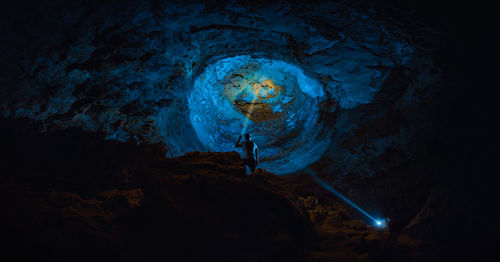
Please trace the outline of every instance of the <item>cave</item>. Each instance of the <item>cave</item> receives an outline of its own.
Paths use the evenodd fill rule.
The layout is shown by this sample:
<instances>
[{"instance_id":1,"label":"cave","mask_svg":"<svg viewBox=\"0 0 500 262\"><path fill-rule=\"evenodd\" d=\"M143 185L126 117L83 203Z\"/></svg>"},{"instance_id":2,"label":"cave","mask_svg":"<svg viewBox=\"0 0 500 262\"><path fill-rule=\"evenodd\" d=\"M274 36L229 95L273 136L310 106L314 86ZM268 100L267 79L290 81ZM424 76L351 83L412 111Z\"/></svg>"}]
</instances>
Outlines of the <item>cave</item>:
<instances>
[{"instance_id":1,"label":"cave","mask_svg":"<svg viewBox=\"0 0 500 262\"><path fill-rule=\"evenodd\" d=\"M276 61L265 59L253 59L249 56L236 56L222 59L206 67L205 71L194 81L194 85L188 99L190 121L204 150L219 152L230 152L235 150L235 143L239 135L246 133L252 134L253 139L260 148L259 153L262 160L261 168L279 175L288 174L306 167L313 162L318 160L328 146L328 137L329 129L327 124L319 122L319 107L322 102L326 102L325 92L319 82L306 76L300 68L281 61Z\"/></svg>"},{"instance_id":2,"label":"cave","mask_svg":"<svg viewBox=\"0 0 500 262\"><path fill-rule=\"evenodd\" d=\"M483 61L469 61L469 56L483 57L479 47L468 53L468 39L481 44L477 27L463 16L468 7L453 3L430 1L318 1L261 1L73 0L46 1L20 0L0 3L0 128L2 144L0 188L2 255L30 261L321 261L472 261L494 250L496 231L487 200L494 199L486 174L496 152L490 140L491 104L479 89L493 84L480 82L483 78L468 79ZM247 133L258 148L258 166L253 173L245 164L243 148L235 145Z\"/></svg>"}]
</instances>

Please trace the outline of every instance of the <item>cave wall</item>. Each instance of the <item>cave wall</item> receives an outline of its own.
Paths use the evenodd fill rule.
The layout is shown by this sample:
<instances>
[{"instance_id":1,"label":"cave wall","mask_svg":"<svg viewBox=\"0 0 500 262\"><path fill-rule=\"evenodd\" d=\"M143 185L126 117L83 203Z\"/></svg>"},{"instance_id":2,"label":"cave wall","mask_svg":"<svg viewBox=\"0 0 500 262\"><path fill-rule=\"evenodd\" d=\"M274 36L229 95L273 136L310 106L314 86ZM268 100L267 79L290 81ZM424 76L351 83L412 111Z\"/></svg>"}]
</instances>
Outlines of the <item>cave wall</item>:
<instances>
[{"instance_id":1,"label":"cave wall","mask_svg":"<svg viewBox=\"0 0 500 262\"><path fill-rule=\"evenodd\" d=\"M240 55L278 60L296 66L307 76L321 84L323 94L314 108L320 116L318 121L326 139L313 139L312 144L322 145L319 151L306 143L294 143L292 147L308 149L297 152L289 151L271 156L284 161L271 162L264 167L278 173L290 173L301 169L316 161L326 151L322 159L331 163L321 168L324 173L335 173L336 183L352 172L364 177L374 175L373 161L391 149L411 152L420 144L417 140L429 127L421 106L431 100L439 84L440 72L431 55L439 43L439 31L420 21L400 20L408 15L403 11L387 16L374 4L341 2L309 3L278 2L274 3L230 1L226 3L206 2L202 3L120 1L99 2L87 1L59 1L12 7L22 16L6 14L4 26L4 66L9 73L2 75L3 90L1 108L2 115L7 118L26 117L44 122L47 130L79 127L85 130L105 133L109 139L141 143L165 142L168 156L177 156L190 151L229 151L227 146L223 149L205 145L192 127L187 99L195 87L195 81L209 65L221 60ZM299 156L309 153L315 158L293 161ZM267 142L277 136L268 132L263 135ZM236 140L238 131L234 131L230 138ZM308 110L309 106L303 106L298 112ZM305 131L302 141L310 139ZM221 122L214 114L212 122ZM301 131L313 128L301 126ZM286 170L286 165L298 167ZM279 140L275 146L285 143ZM296 156L285 160L287 155Z\"/></svg>"},{"instance_id":2,"label":"cave wall","mask_svg":"<svg viewBox=\"0 0 500 262\"><path fill-rule=\"evenodd\" d=\"M491 112L473 101L484 101L484 96L467 88L456 88L463 63L460 59L462 33L448 16L452 5L425 2L396 3L389 1L310 1L303 3L293 1L269 2L219 1L115 1L6 1L0 12L0 111L3 118L36 120L41 124L39 131L48 133L73 127L102 134L108 139L137 144L165 143L167 156L178 156L190 151L219 151L201 140L192 123L189 97L196 89L196 81L212 65L229 58L247 56L253 59L271 59L298 67L304 75L320 83L323 92L312 104L317 115L320 138L311 140L323 148L303 165L297 165L292 171L298 174L312 172L334 185L370 212L380 212L392 218L395 231L412 237L400 240L410 246L416 245L412 238L458 242L467 236L453 231L460 227L471 229L476 218L467 218L466 226L454 218L474 213L481 222L480 211L488 205L470 200L471 195L486 194L475 174L488 172L483 165L493 149L483 151L479 146L490 142L485 135L478 144L475 139L476 134L489 134L492 130L479 128L483 122L488 122L490 113L474 114L473 108ZM287 163L278 162L276 167L270 163L264 168L277 171ZM240 132L232 128L227 140L235 139ZM471 87L487 85L474 80L466 83ZM304 138L313 127L300 128ZM297 106L297 112L307 113L306 107ZM311 153L291 150L296 156ZM440 246L424 246L436 252ZM207 117L217 122L217 117L208 113ZM286 136L273 146L288 141ZM278 156L278 160L294 161Z\"/></svg>"}]
</instances>

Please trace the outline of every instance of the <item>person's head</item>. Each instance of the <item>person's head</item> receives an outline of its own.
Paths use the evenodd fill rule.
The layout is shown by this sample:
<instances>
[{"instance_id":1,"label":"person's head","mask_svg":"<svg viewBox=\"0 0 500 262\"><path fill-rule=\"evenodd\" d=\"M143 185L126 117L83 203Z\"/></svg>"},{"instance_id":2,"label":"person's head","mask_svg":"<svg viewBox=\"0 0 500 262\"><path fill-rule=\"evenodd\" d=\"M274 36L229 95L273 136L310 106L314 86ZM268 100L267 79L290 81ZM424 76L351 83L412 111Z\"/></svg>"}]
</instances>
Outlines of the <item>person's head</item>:
<instances>
[{"instance_id":1,"label":"person's head","mask_svg":"<svg viewBox=\"0 0 500 262\"><path fill-rule=\"evenodd\" d=\"M246 141L250 141L251 139L251 135L248 133L246 133L245 136Z\"/></svg>"}]
</instances>

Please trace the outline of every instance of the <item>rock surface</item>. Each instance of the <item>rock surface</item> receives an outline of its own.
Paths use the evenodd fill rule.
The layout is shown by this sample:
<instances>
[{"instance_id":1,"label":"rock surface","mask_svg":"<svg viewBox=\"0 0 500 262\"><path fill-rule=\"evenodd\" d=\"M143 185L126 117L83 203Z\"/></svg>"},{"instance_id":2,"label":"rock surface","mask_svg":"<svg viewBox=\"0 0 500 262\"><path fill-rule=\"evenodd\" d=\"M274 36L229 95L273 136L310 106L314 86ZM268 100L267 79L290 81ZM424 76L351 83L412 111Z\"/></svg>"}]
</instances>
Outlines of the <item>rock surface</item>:
<instances>
[{"instance_id":1,"label":"rock surface","mask_svg":"<svg viewBox=\"0 0 500 262\"><path fill-rule=\"evenodd\" d=\"M165 159L163 155L165 148L161 145L142 146L101 140L102 135L70 130L48 135L37 134L34 128L20 121L3 122L11 128L2 131L2 137L9 137L2 150L10 153L10 157L1 162L4 170L0 183L1 205L5 212L2 218L2 237L9 244L4 252L37 261L81 261L96 260L151 261L159 258L182 261L330 261L334 259L354 261L381 261L396 250L389 245L389 232L377 230L353 218L343 205L331 198L317 198L314 191L301 191L285 180L261 169L251 176L246 175L238 153L207 153L193 152L177 158ZM318 194L325 196L325 191Z\"/></svg>"},{"instance_id":2,"label":"rock surface","mask_svg":"<svg viewBox=\"0 0 500 262\"><path fill-rule=\"evenodd\" d=\"M480 61L465 62L462 55L491 58L485 50L491 39L479 40L495 31L474 25L469 5L454 15L458 2L442 4L435 1L281 1L275 4L268 1L170 1L106 0L47 1L20 0L1 2L0 13L0 115L10 120L0 122L2 145L1 173L2 237L10 254L64 260L90 260L98 252L107 260L138 260L159 255L177 257L185 250L189 258L205 255L223 260L225 255L214 250L230 245L226 252L247 254L249 259L276 260L276 250L265 249L265 243L287 250L286 259L410 261L478 260L488 250L494 250L498 228L490 222L499 220L492 212L497 196L487 178L495 177L497 149L490 138L498 135L486 125L494 121L495 102L484 76L465 79L471 72L482 71L497 75ZM185 154L192 151L209 151L195 131L190 116L189 95L194 90L195 82L211 64L236 56L271 59L299 67L306 76L319 82L323 93L310 103L301 102L291 113L316 114L311 125L298 125L298 130L269 128L265 133L276 151L262 165L288 167L296 173L279 179L262 171L255 178L244 178L236 154ZM389 238L350 220L364 219L350 207L339 207L338 200L311 179L311 172L326 181L369 212L391 218ZM214 202L218 195L227 197L230 192L240 202L249 204L248 196L255 193L264 203L250 207L257 212L291 216L293 227L272 216L262 215L274 228L260 227L219 207L237 208L235 202ZM235 129L225 130L226 124L208 110L202 111L219 132L213 142L227 134L230 150ZM218 222L221 217L241 218L249 229L229 221ZM465 51L464 40L477 42L478 47ZM196 205L198 201L215 210L215 216ZM271 120L265 106L254 113ZM229 244L250 241L251 250ZM317 133L321 139L312 139L306 129ZM313 230L311 240L301 235ZM240 112L250 107L240 103ZM286 145L291 150L279 154ZM163 156L183 158L165 160Z\"/></svg>"},{"instance_id":3,"label":"rock surface","mask_svg":"<svg viewBox=\"0 0 500 262\"><path fill-rule=\"evenodd\" d=\"M255 2L235 1L127 1L39 1L23 4L10 3L2 23L7 30L2 30L2 68L0 114L8 118L25 117L42 121L46 130L78 127L84 130L105 133L109 139L142 143L165 143L168 157L178 156L191 151L230 151L227 146L219 146L229 140L233 143L241 131L240 127L234 127L213 108L201 108L202 125L212 126L205 137L196 132L191 114L195 109L189 106L188 96L197 91L196 80L211 65L228 58L246 56L256 59L270 59L295 66L321 86L319 101L296 101L284 122L264 121L269 127L261 132L263 148L269 156L262 164L280 174L298 171L321 159L332 163L315 170L331 176L327 180L337 183L351 176L369 177L386 166L372 165L380 155L392 150L414 152L431 134L428 105L437 102L436 95L442 84L442 68L435 57L450 25L445 21L426 20L413 14L411 10L393 8L389 5L359 1ZM220 97L211 97L204 91L194 103L201 107L202 102L216 101L217 108L225 100L223 80L211 78L211 86L221 86ZM256 113L270 119L269 108L259 107ZM298 99L307 96L300 93L293 96Z\"/></svg>"}]
</instances>

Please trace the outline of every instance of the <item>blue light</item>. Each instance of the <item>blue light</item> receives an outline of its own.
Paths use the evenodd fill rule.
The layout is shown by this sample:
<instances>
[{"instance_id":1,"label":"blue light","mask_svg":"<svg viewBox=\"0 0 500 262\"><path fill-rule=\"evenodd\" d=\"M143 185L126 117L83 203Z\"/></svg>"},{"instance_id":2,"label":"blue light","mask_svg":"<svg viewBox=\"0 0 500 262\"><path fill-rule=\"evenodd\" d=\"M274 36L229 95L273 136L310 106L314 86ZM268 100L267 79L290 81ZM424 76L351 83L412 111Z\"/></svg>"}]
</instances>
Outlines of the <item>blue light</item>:
<instances>
[{"instance_id":1,"label":"blue light","mask_svg":"<svg viewBox=\"0 0 500 262\"><path fill-rule=\"evenodd\" d=\"M321 121L321 109L319 105L326 97L322 84L309 76L299 67L282 61L248 56L235 56L221 59L205 67L205 69L196 79L188 97L189 120L200 143L200 148L193 148L199 151L229 152L241 149L235 149L235 143L240 135L251 132L253 141L259 146L260 163L258 167L279 175L290 173L304 168L319 159L327 149L331 140L329 123ZM180 144L185 141L174 141Z\"/></svg>"},{"instance_id":2,"label":"blue light","mask_svg":"<svg viewBox=\"0 0 500 262\"><path fill-rule=\"evenodd\" d=\"M375 222L375 226L377 226L379 228L386 228L387 226L388 221L389 223L389 219L387 218L383 219L380 219Z\"/></svg>"},{"instance_id":3,"label":"blue light","mask_svg":"<svg viewBox=\"0 0 500 262\"><path fill-rule=\"evenodd\" d=\"M360 212L369 218L374 222L377 227L382 228L386 226L386 224L384 220L376 219L347 198L339 192L326 182L318 177L314 171L310 169L308 169L309 173L314 179L317 183L323 186L324 188L333 193Z\"/></svg>"}]
</instances>

